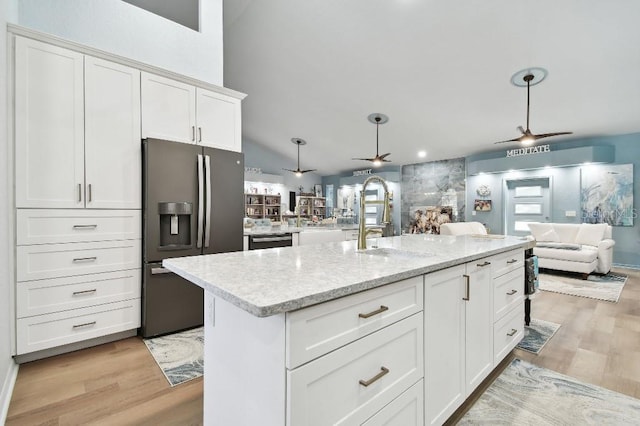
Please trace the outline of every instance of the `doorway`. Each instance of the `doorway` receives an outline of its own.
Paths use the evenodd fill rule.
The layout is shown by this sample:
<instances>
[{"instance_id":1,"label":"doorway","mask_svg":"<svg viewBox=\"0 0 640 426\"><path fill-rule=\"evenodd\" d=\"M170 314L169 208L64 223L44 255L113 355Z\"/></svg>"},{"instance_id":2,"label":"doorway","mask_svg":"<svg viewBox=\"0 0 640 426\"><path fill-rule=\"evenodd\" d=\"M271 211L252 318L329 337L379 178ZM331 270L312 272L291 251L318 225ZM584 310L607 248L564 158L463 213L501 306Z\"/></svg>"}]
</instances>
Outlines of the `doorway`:
<instances>
[{"instance_id":1,"label":"doorway","mask_svg":"<svg viewBox=\"0 0 640 426\"><path fill-rule=\"evenodd\" d=\"M528 222L548 222L550 219L551 205L550 200L550 177L541 177L539 178L515 179L505 181L506 194L505 212L504 216L505 220L505 235L524 236L530 234L528 226Z\"/></svg>"}]
</instances>

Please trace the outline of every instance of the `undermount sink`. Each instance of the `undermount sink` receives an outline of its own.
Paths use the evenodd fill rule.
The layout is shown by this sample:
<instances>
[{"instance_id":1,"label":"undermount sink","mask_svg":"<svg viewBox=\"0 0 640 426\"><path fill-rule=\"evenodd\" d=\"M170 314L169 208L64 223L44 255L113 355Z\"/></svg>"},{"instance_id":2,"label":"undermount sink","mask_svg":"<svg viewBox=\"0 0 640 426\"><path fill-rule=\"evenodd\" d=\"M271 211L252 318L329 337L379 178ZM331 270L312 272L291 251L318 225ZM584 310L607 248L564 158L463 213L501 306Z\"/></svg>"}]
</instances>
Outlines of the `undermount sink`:
<instances>
[{"instance_id":1,"label":"undermount sink","mask_svg":"<svg viewBox=\"0 0 640 426\"><path fill-rule=\"evenodd\" d=\"M364 250L360 251L360 253L366 254L386 257L393 258L423 258L433 256L433 253L422 253L414 252L398 249L387 247L374 247Z\"/></svg>"}]
</instances>

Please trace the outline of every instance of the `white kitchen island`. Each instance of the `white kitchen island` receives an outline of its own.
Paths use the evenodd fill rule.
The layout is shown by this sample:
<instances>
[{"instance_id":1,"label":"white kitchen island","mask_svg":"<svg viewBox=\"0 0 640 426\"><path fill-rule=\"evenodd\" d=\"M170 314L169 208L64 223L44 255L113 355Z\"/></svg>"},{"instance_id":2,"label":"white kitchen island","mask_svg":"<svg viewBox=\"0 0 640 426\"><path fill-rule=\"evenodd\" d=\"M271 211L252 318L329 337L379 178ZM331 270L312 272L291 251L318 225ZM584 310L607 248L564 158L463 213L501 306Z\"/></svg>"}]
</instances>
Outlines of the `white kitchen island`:
<instances>
[{"instance_id":1,"label":"white kitchen island","mask_svg":"<svg viewBox=\"0 0 640 426\"><path fill-rule=\"evenodd\" d=\"M162 265L205 289L204 424L209 425L264 425L391 424L404 425L442 424L522 338L524 327L524 251L531 243L515 237L498 238L463 236L409 235L369 240L369 250L357 251L355 241L181 258L167 259Z\"/></svg>"}]
</instances>

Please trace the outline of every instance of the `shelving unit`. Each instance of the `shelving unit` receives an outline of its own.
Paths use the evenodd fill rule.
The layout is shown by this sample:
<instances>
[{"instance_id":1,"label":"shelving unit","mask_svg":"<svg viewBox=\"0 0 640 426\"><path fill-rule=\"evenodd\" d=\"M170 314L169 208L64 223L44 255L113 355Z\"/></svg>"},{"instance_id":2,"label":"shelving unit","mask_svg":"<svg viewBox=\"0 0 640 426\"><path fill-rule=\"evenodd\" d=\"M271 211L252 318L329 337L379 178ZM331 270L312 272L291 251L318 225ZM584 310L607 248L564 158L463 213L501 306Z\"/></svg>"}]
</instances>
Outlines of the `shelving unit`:
<instances>
[{"instance_id":1,"label":"shelving unit","mask_svg":"<svg viewBox=\"0 0 640 426\"><path fill-rule=\"evenodd\" d=\"M326 201L325 197L305 196L298 196L297 199L298 208L300 208L300 217L307 217L316 216L320 219L323 219L326 215Z\"/></svg>"},{"instance_id":2,"label":"shelving unit","mask_svg":"<svg viewBox=\"0 0 640 426\"><path fill-rule=\"evenodd\" d=\"M265 194L245 193L245 217L257 219L269 218L273 221L279 221L281 217L281 195Z\"/></svg>"}]
</instances>

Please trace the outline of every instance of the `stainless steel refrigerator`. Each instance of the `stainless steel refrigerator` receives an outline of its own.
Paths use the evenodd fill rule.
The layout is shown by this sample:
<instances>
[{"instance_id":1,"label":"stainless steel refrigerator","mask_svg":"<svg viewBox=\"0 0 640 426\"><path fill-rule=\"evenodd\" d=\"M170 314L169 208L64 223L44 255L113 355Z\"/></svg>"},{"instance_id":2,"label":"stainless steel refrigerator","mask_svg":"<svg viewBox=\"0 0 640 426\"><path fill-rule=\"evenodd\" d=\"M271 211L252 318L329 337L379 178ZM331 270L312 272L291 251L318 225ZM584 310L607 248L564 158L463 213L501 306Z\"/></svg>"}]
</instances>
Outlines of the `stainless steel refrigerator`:
<instances>
[{"instance_id":1,"label":"stainless steel refrigerator","mask_svg":"<svg viewBox=\"0 0 640 426\"><path fill-rule=\"evenodd\" d=\"M150 337L192 328L203 324L203 289L161 267L162 260L168 258L238 251L243 250L243 199L244 161L241 153L175 142L153 139L143 139L143 251L142 322L141 333L143 337Z\"/></svg>"}]
</instances>

